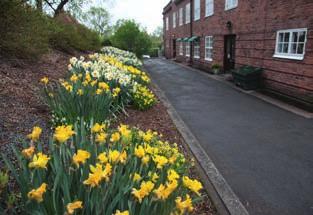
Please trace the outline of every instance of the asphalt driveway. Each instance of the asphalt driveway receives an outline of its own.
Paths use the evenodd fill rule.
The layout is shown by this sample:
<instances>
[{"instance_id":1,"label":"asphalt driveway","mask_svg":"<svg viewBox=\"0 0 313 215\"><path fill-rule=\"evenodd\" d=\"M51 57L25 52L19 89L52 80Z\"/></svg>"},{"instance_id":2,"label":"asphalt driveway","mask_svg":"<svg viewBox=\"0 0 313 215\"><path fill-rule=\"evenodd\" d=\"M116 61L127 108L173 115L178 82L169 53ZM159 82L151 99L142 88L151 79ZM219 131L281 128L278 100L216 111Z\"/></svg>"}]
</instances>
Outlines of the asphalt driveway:
<instances>
[{"instance_id":1,"label":"asphalt driveway","mask_svg":"<svg viewBox=\"0 0 313 215\"><path fill-rule=\"evenodd\" d=\"M161 59L152 59L145 61L145 66L154 81L163 91L180 116L193 133L240 200L251 215L313 215L313 120L300 117L249 95L236 91L231 87L192 70Z\"/></svg>"}]
</instances>

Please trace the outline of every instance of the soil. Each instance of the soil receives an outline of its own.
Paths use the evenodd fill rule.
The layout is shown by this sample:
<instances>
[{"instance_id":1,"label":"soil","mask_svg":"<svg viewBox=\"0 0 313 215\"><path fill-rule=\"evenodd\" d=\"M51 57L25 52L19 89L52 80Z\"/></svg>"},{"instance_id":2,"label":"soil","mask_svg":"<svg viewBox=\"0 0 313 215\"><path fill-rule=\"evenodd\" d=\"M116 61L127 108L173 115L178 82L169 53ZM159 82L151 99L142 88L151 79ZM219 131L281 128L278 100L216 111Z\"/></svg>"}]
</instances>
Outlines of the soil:
<instances>
[{"instance_id":1,"label":"soil","mask_svg":"<svg viewBox=\"0 0 313 215\"><path fill-rule=\"evenodd\" d=\"M43 128L44 134L43 135L47 137L50 130L49 125L50 114L48 109L44 104L41 97L41 86L39 82L42 77L48 76L51 81L55 81L66 76L67 67L69 60L72 56L58 51L52 51L37 62L28 62L24 60L9 60L0 56L0 152L5 154L10 157L11 152L11 144L19 147L26 134L30 133L33 126L37 125ZM117 124L122 123L132 126L135 126L143 130L150 129L164 135L164 139L172 143L177 143L186 156L190 157L183 146L183 139L168 114L165 106L159 100L157 104L147 111L139 111L130 107L126 110L128 115L121 115L118 120ZM211 201L208 197L206 193L203 193L204 197L202 201L195 206L194 215L212 215L217 213ZM193 177L198 178L194 169L191 173ZM82 53L76 53L75 56L86 55ZM0 170L2 165L0 160Z\"/></svg>"}]
</instances>

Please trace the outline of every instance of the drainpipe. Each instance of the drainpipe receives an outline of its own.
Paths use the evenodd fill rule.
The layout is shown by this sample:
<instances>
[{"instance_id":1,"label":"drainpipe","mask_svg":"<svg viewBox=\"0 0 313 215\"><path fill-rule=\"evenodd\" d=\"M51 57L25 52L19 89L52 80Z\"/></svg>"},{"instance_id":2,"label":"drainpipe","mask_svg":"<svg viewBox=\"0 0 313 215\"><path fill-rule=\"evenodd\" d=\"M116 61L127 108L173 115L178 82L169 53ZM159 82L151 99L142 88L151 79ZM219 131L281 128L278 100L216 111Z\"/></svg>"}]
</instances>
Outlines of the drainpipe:
<instances>
[{"instance_id":1,"label":"drainpipe","mask_svg":"<svg viewBox=\"0 0 313 215\"><path fill-rule=\"evenodd\" d=\"M191 9L190 14L190 39L193 35L193 16L194 6L193 1L195 0L190 0L190 11ZM190 42L190 65L193 65L193 42Z\"/></svg>"}]
</instances>

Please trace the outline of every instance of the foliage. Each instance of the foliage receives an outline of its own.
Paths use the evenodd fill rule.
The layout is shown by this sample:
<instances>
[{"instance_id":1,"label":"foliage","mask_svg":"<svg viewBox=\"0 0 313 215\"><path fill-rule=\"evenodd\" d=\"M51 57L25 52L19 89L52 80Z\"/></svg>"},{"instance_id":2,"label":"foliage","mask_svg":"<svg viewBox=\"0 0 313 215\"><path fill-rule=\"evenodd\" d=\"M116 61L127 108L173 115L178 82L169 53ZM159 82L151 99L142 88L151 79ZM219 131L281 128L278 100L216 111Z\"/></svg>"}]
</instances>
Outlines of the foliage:
<instances>
[{"instance_id":1,"label":"foliage","mask_svg":"<svg viewBox=\"0 0 313 215\"><path fill-rule=\"evenodd\" d=\"M35 58L40 57L43 53L47 52L49 48L56 48L64 51L71 52L75 50L87 51L92 50L98 50L101 46L101 41L98 34L92 31L86 27L76 22L68 23L66 24L60 20L53 18L47 16L29 6L26 5L17 0L5 0L0 2L0 53L4 55L22 58Z\"/></svg>"},{"instance_id":2,"label":"foliage","mask_svg":"<svg viewBox=\"0 0 313 215\"><path fill-rule=\"evenodd\" d=\"M16 0L1 0L0 5L0 53L7 56L11 56L23 58L35 58L40 55L44 53L48 50L49 44L49 29L47 25L50 22L47 17L29 7L22 5L20 1Z\"/></svg>"},{"instance_id":3,"label":"foliage","mask_svg":"<svg viewBox=\"0 0 313 215\"><path fill-rule=\"evenodd\" d=\"M133 52L141 59L142 55L148 53L149 50L151 46L151 41L149 36L148 33L144 30L140 28L139 24L132 20L126 20L118 22L116 29L111 39L113 46L114 46L121 49L126 50Z\"/></svg>"},{"instance_id":4,"label":"foliage","mask_svg":"<svg viewBox=\"0 0 313 215\"><path fill-rule=\"evenodd\" d=\"M109 35L111 30L109 26L110 16L109 12L105 9L100 7L91 7L87 12L83 14L83 18L86 24L89 26L101 35L103 36L107 36Z\"/></svg>"}]
</instances>

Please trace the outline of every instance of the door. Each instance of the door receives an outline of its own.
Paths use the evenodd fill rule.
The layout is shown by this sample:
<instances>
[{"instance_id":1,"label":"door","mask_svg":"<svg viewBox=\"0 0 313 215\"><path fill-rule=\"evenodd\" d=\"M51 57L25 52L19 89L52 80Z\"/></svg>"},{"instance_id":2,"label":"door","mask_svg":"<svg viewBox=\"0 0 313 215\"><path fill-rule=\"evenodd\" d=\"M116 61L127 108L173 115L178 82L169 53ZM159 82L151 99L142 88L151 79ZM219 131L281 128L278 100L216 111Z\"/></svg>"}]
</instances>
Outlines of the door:
<instances>
[{"instance_id":1,"label":"door","mask_svg":"<svg viewBox=\"0 0 313 215\"><path fill-rule=\"evenodd\" d=\"M173 54L173 58L176 58L176 39L174 39L173 42L173 51L172 49Z\"/></svg>"},{"instance_id":2,"label":"door","mask_svg":"<svg viewBox=\"0 0 313 215\"><path fill-rule=\"evenodd\" d=\"M224 40L224 68L225 72L229 71L235 68L235 51L236 35L225 35Z\"/></svg>"}]
</instances>

